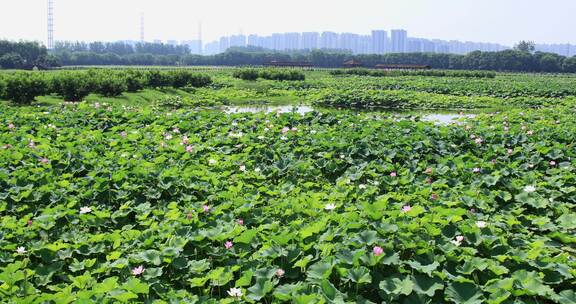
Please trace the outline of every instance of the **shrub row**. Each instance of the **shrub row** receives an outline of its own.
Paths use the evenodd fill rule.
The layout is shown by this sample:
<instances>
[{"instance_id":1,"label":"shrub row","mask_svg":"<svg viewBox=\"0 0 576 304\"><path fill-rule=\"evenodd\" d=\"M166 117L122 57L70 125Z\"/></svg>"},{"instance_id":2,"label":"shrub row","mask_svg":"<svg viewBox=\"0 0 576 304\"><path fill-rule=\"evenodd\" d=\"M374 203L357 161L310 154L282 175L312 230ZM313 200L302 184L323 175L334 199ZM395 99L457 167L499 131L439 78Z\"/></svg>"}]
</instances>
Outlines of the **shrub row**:
<instances>
[{"instance_id":1,"label":"shrub row","mask_svg":"<svg viewBox=\"0 0 576 304\"><path fill-rule=\"evenodd\" d=\"M563 103L563 102L555 99L545 98L519 97L504 99L486 96L459 96L400 90L349 89L337 89L335 90L328 90L315 94L310 95L309 98L316 104L321 106L336 107L361 108L379 107L388 108L429 108L438 109L442 108L457 109L488 108L513 106L518 107L532 108ZM572 103L573 99L567 99L564 103Z\"/></svg>"},{"instance_id":2,"label":"shrub row","mask_svg":"<svg viewBox=\"0 0 576 304\"><path fill-rule=\"evenodd\" d=\"M28 104L34 101L35 97L50 94L57 94L67 101L80 101L91 93L96 93L106 97L112 97L120 95L125 92L135 92L147 88L172 87L176 88L191 87L201 87L209 85L213 82L209 76L185 71L138 71L132 70L122 71L100 70L91 70L87 71L66 71L54 73L44 73L22 72L0 75L0 99L7 99L19 104Z\"/></svg>"},{"instance_id":3,"label":"shrub row","mask_svg":"<svg viewBox=\"0 0 576 304\"><path fill-rule=\"evenodd\" d=\"M496 78L496 72L486 71L458 71L436 70L374 70L358 68L356 69L339 69L330 71L330 74L335 76L346 75L371 76L374 77L389 77L412 76L448 77L478 78Z\"/></svg>"},{"instance_id":4,"label":"shrub row","mask_svg":"<svg viewBox=\"0 0 576 304\"><path fill-rule=\"evenodd\" d=\"M249 68L245 69L239 69L234 71L233 77L245 80L253 81L259 78L270 80L287 81L301 81L305 80L305 75L300 71L295 70L275 69L256 69Z\"/></svg>"}]
</instances>

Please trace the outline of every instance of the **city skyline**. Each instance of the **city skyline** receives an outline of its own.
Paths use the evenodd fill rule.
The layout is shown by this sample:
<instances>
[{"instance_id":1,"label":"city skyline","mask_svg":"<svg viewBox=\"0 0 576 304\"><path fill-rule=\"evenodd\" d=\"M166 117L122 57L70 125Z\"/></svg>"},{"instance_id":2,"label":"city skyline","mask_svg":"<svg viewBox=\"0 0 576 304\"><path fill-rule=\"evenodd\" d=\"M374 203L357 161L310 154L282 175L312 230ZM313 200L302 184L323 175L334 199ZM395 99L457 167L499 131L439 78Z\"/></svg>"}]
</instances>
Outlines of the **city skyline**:
<instances>
[{"instance_id":1,"label":"city skyline","mask_svg":"<svg viewBox=\"0 0 576 304\"><path fill-rule=\"evenodd\" d=\"M182 41L172 40L159 40L147 41L154 43L164 43L174 45L188 45L192 54L198 54L211 55L223 52L231 47L242 47L253 46L271 50L284 51L328 49L349 51L354 54L376 54L422 52L437 53L466 54L473 51L500 51L514 47L495 43L452 40L432 39L417 37L411 37L406 30L401 29L381 30L371 30L370 35L365 35L347 32L339 33L329 31L325 32L302 32L273 33L270 35L264 36L256 34L240 34L220 37L219 39L210 42L195 40L186 40ZM576 45L568 44L536 44L536 51L550 52L565 56L576 56ZM128 40L123 42L134 43L139 41Z\"/></svg>"},{"instance_id":2,"label":"city skyline","mask_svg":"<svg viewBox=\"0 0 576 304\"><path fill-rule=\"evenodd\" d=\"M506 49L511 47L492 43L450 40L430 39L410 37L407 31L402 29L395 29L387 30L373 30L367 35L347 32L339 33L329 31L325 32L302 32L274 33L266 36L251 34L246 35L242 34L221 37L214 41L201 43L205 47L201 50L196 47L190 47L192 53L214 54L222 52L231 47L242 47L251 46L280 51L324 49L335 49L349 51L355 54L373 54L421 52L465 54L475 50L486 51L497 51ZM175 44L177 41L168 41L167 44ZM192 41L195 45L199 45L199 41Z\"/></svg>"}]
</instances>

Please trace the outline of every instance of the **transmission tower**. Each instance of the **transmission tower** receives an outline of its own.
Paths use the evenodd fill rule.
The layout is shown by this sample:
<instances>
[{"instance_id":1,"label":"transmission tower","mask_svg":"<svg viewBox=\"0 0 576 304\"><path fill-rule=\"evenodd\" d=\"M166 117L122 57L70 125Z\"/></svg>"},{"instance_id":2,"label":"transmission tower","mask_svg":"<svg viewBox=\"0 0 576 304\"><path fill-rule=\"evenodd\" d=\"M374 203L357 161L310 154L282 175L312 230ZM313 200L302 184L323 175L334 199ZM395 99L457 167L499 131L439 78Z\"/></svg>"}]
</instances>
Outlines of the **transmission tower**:
<instances>
[{"instance_id":1,"label":"transmission tower","mask_svg":"<svg viewBox=\"0 0 576 304\"><path fill-rule=\"evenodd\" d=\"M143 42L144 42L145 38L144 18L144 13L141 13L140 18L140 41Z\"/></svg>"},{"instance_id":2,"label":"transmission tower","mask_svg":"<svg viewBox=\"0 0 576 304\"><path fill-rule=\"evenodd\" d=\"M198 24L198 33L199 53L202 54L203 52L202 34L202 24L201 20Z\"/></svg>"},{"instance_id":3,"label":"transmission tower","mask_svg":"<svg viewBox=\"0 0 576 304\"><path fill-rule=\"evenodd\" d=\"M53 12L54 8L54 0L48 0L48 14L47 19L48 31L47 48L49 49L53 49L54 47L54 16Z\"/></svg>"}]
</instances>

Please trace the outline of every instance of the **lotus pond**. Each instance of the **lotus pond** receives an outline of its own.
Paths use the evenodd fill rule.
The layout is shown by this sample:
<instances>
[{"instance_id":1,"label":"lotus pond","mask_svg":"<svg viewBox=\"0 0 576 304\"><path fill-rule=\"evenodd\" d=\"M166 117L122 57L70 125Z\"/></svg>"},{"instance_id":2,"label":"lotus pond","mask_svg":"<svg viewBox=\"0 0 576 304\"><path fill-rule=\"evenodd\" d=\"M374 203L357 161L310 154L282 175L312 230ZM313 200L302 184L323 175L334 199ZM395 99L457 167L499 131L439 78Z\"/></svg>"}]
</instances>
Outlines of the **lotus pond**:
<instances>
[{"instance_id":1,"label":"lotus pond","mask_svg":"<svg viewBox=\"0 0 576 304\"><path fill-rule=\"evenodd\" d=\"M535 110L530 102L501 111L465 113L455 124L426 119L427 112L393 113L326 109L308 104L306 108L209 109L115 102L47 103L38 106L16 107L0 103L0 303L469 303L576 303L576 116L566 78L549 88L563 88L561 98L537 89L525 90L527 99L548 98ZM267 89L265 99L277 92L295 97L311 94L335 94L330 82L365 88L383 80L354 77L334 79L312 77L304 82L256 82ZM232 87L221 86L195 91L213 96L234 90L260 96L253 83L241 82ZM516 89L531 81L522 76L501 75L485 81L496 83L499 77L517 77ZM520 99L486 96L506 102ZM216 84L229 78L218 76ZM471 80L476 88L482 83Z\"/></svg>"}]
</instances>

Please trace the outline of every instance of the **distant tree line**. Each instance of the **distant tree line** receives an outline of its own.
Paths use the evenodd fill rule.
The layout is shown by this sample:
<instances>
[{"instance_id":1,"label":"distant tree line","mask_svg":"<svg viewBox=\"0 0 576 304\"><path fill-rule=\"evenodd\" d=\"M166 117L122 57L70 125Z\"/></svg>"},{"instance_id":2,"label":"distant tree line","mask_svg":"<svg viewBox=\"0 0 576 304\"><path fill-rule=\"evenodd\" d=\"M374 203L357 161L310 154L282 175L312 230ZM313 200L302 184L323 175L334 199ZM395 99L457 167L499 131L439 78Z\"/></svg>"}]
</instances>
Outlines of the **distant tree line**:
<instances>
[{"instance_id":1,"label":"distant tree line","mask_svg":"<svg viewBox=\"0 0 576 304\"><path fill-rule=\"evenodd\" d=\"M297 62L307 62L316 67L342 67L345 61L353 59L361 62L363 66L369 68L379 64L401 64L428 65L436 69L508 71L527 72L563 72L576 73L576 57L566 57L552 53L534 52L533 43L522 41L514 49L495 52L485 52L477 51L464 55L429 53L396 53L380 55L355 55L337 50L319 50L282 53L255 47L241 48L232 48L221 54L204 56L191 54L187 46L177 46L165 44L143 43L131 44L120 42L111 43L95 42L90 43L76 42L58 42L50 55L43 46L32 42L16 42L0 41L0 68L30 68L34 66L81 65L138 65L189 66L193 65L258 66L272 61Z\"/></svg>"},{"instance_id":2,"label":"distant tree line","mask_svg":"<svg viewBox=\"0 0 576 304\"><path fill-rule=\"evenodd\" d=\"M159 43L147 43L147 42L132 44L124 42L56 42L54 49L54 53L59 54L83 52L89 52L99 54L113 54L122 56L126 55L137 54L166 55L177 55L181 56L190 54L190 48L186 45L175 45Z\"/></svg>"},{"instance_id":3,"label":"distant tree line","mask_svg":"<svg viewBox=\"0 0 576 304\"><path fill-rule=\"evenodd\" d=\"M0 40L0 68L7 69L33 69L34 67L41 68L47 68L57 66L60 64L58 58L48 53L46 48L42 45L36 42L13 42L5 40Z\"/></svg>"},{"instance_id":4,"label":"distant tree line","mask_svg":"<svg viewBox=\"0 0 576 304\"><path fill-rule=\"evenodd\" d=\"M576 73L576 57L566 57L551 53L537 52L533 53L519 50L508 50L497 52L487 52L475 51L466 55L427 53L396 53L380 55L354 55L345 53L316 50L308 52L281 53L277 52L251 52L236 48L220 54L206 56L189 54L185 55L172 54L158 55L147 53L136 53L123 55L112 53L80 52L64 52L57 55L63 65L157 65L180 66L201 66L212 65L235 66L257 66L273 61L296 62L307 62L316 67L328 67L333 68L342 67L345 61L353 59L361 62L364 67L373 67L378 64L401 64L428 65L436 69L473 70L511 71L524 72L561 72Z\"/></svg>"}]
</instances>

